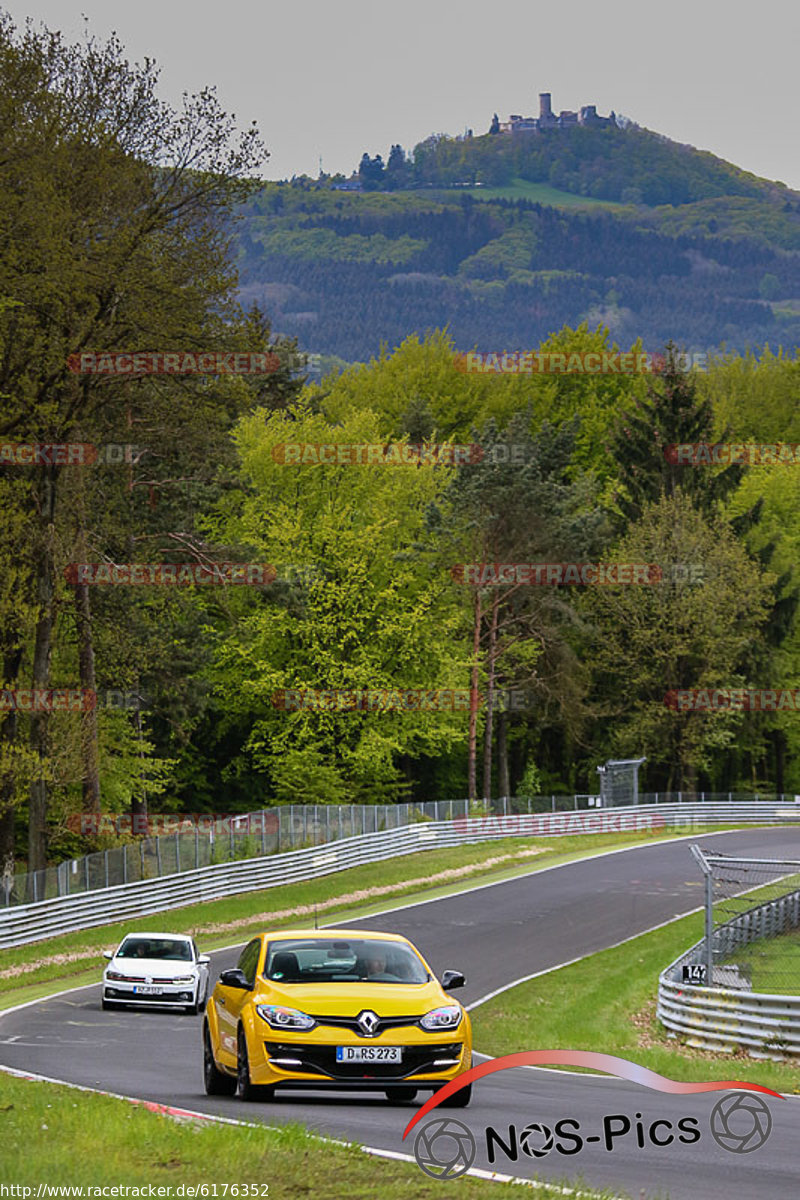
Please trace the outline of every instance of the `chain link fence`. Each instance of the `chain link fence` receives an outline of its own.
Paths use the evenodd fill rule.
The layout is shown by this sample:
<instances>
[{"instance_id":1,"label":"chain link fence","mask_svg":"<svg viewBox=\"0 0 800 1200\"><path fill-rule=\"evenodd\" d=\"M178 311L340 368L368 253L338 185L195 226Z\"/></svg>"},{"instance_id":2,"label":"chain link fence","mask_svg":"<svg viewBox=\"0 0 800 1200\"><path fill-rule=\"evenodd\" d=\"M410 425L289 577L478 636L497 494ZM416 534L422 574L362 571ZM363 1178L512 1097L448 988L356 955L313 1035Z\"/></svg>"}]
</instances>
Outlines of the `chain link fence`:
<instances>
[{"instance_id":1,"label":"chain link fence","mask_svg":"<svg viewBox=\"0 0 800 1200\"><path fill-rule=\"evenodd\" d=\"M733 857L705 851L693 845L691 849L705 876L705 935L698 961L697 981L715 986L764 994L800 996L800 860L768 860Z\"/></svg>"},{"instance_id":2,"label":"chain link fence","mask_svg":"<svg viewBox=\"0 0 800 1200\"><path fill-rule=\"evenodd\" d=\"M194 827L156 836L134 838L118 846L85 855L36 872L9 874L0 879L0 906L7 907L93 891L115 885L175 874L185 870L324 844L357 835L397 828L418 821L450 820L468 816L579 811L605 806L602 796L553 794L534 797L508 797L471 803L465 799L392 804L347 805L288 805L206 822L207 828ZM800 813L800 796L735 793L660 792L639 794L639 805L731 801L796 801ZM765 807L765 822L775 818Z\"/></svg>"}]
</instances>

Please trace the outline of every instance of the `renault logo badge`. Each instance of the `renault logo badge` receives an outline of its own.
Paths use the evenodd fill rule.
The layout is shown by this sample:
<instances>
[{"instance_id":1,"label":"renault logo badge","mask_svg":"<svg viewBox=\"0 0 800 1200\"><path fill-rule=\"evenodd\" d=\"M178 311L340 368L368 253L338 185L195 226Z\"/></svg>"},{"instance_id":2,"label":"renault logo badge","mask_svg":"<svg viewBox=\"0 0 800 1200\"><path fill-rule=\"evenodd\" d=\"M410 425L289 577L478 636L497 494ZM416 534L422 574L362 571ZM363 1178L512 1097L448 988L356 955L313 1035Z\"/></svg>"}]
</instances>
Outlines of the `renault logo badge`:
<instances>
[{"instance_id":1,"label":"renault logo badge","mask_svg":"<svg viewBox=\"0 0 800 1200\"><path fill-rule=\"evenodd\" d=\"M371 1010L365 1010L357 1017L357 1022L360 1027L363 1034L370 1037L375 1036L381 1019Z\"/></svg>"}]
</instances>

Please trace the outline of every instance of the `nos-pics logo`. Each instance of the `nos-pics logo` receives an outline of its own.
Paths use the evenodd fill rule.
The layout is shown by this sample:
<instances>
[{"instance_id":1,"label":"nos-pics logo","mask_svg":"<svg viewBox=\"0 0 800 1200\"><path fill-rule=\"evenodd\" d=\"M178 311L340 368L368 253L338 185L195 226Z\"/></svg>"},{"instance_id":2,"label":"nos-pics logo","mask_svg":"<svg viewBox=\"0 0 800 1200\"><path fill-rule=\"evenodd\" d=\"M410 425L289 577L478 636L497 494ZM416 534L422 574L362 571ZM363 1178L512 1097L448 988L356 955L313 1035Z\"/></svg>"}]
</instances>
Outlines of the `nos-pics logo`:
<instances>
[{"instance_id":1,"label":"nos-pics logo","mask_svg":"<svg viewBox=\"0 0 800 1200\"><path fill-rule=\"evenodd\" d=\"M546 1157L553 1150L562 1155L575 1155L590 1143L600 1143L607 1152L615 1149L617 1140L633 1133L639 1150L650 1144L662 1148L676 1143L693 1144L700 1140L699 1120L694 1117L682 1117L675 1122L663 1118L645 1123L637 1111L634 1121L620 1113L603 1116L601 1133L581 1132L581 1123L573 1118L561 1118L551 1126L534 1121L521 1128L512 1123L502 1133L489 1125L483 1132L488 1163L494 1166L500 1152L510 1162L517 1162L521 1151L534 1161ZM462 1122L448 1117L436 1117L418 1129L413 1153L420 1168L431 1177L444 1180L456 1178L469 1170L476 1157L477 1143L473 1134ZM750 1093L734 1093L721 1098L712 1109L709 1123L712 1136L721 1149L738 1154L750 1153L764 1145L770 1135L772 1120L769 1108L761 1098Z\"/></svg>"},{"instance_id":2,"label":"nos-pics logo","mask_svg":"<svg viewBox=\"0 0 800 1200\"><path fill-rule=\"evenodd\" d=\"M403 1141L418 1123L445 1101L451 1102L456 1093L484 1076L516 1067L550 1064L588 1068L617 1076L662 1093L682 1095L721 1091L729 1093L717 1101L710 1115L710 1132L717 1145L730 1153L745 1154L759 1149L769 1138L772 1126L771 1112L759 1092L784 1100L781 1094L761 1085L737 1080L686 1082L672 1080L631 1061L599 1052L560 1049L518 1052L479 1064L441 1086L410 1120L403 1134ZM494 1163L498 1148L510 1161L517 1161L520 1151L532 1158L542 1158L554 1150L563 1155L574 1155L590 1143L602 1144L607 1152L614 1150L616 1140L632 1134L640 1150L647 1146L666 1147L676 1142L691 1145L702 1138L697 1117L643 1121L641 1112L633 1120L625 1114L604 1115L600 1132L581 1130L580 1121L567 1117L556 1121L552 1128L534 1121L520 1129L511 1123L506 1134L488 1126L484 1131L488 1162ZM419 1167L433 1178L446 1179L462 1176L473 1164L478 1148L473 1134L462 1122L438 1115L417 1129L413 1151Z\"/></svg>"}]
</instances>

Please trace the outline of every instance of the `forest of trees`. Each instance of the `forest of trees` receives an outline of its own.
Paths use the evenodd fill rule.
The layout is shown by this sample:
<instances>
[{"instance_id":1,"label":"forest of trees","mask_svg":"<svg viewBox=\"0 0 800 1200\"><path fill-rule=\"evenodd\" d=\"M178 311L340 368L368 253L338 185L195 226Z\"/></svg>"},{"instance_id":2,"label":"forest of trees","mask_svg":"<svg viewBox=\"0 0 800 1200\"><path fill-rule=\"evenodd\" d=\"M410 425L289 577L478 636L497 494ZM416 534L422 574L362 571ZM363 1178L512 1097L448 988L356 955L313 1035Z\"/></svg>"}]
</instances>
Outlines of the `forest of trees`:
<instances>
[{"instance_id":1,"label":"forest of trees","mask_svg":"<svg viewBox=\"0 0 800 1200\"><path fill-rule=\"evenodd\" d=\"M572 353L654 345L669 312L682 349L710 299L690 270L689 250L719 257L731 323L749 320L751 282L769 270L788 289L798 267L763 246L685 239L680 252L660 234L533 206L419 203L407 195L374 198L381 208L367 214L332 209L315 254L287 253L286 239L311 231L297 193L252 182L264 152L255 133L240 135L209 94L187 100L185 115L155 104L152 68L130 68L117 41L74 48L0 18L0 503L0 658L0 866L37 868L99 844L77 835L71 817L82 812L246 811L277 803L336 803L596 790L595 767L610 756L646 755L643 789L800 790L800 715L793 712L679 712L664 700L674 688L793 688L800 664L796 554L800 533L800 465L682 466L664 453L672 442L800 442L800 359L772 351L718 354L705 372L685 370L670 345L655 375L467 375L455 369L455 352L478 340L489 349L521 344ZM331 300L324 349L346 360L380 328L389 345L376 356L309 384L296 342L273 334L275 311L251 307L256 241L272 239L269 277L285 304L317 289ZM281 367L266 375L89 375L68 369L71 354L118 350L274 351ZM644 586L534 586L463 583L457 563L631 562L661 565L661 581ZM91 586L74 570L76 564L274 564L275 580L258 586ZM395 711L288 710L275 699L288 691L470 689L467 709ZM285 445L382 446L399 442L477 444L484 451L469 463L293 461ZM569 324L570 303L619 262L618 300L636 294L643 324L622 341L602 322ZM29 709L13 698L32 689L136 692L144 708ZM23 455L18 448L74 444L128 448L85 466L54 453ZM429 298L440 272L457 272L448 331ZM324 236L351 242L352 261L325 263ZM294 204L295 228L264 222ZM480 288L513 289L501 305Z\"/></svg>"}]
</instances>

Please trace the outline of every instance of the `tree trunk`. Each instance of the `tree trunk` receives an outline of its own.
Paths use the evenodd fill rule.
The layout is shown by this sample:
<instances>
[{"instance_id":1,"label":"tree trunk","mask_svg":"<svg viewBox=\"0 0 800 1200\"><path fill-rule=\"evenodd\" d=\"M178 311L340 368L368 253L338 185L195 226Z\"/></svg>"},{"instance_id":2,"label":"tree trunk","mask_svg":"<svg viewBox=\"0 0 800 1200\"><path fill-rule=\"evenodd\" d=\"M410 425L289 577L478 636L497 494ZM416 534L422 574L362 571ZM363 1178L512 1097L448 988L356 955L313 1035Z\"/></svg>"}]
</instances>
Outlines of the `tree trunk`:
<instances>
[{"instance_id":1,"label":"tree trunk","mask_svg":"<svg viewBox=\"0 0 800 1200\"><path fill-rule=\"evenodd\" d=\"M776 791L779 796L783 794L785 781L785 758L786 738L783 730L779 729L774 729L773 734L775 757L775 769Z\"/></svg>"},{"instance_id":2,"label":"tree trunk","mask_svg":"<svg viewBox=\"0 0 800 1200\"><path fill-rule=\"evenodd\" d=\"M0 895L3 899L15 870L15 775L13 764L9 762L6 769L0 777ZM3 663L3 681L12 685L16 682L23 654L22 647L18 645L6 651ZM0 738L3 744L3 750L8 754L16 740L18 729L17 709L10 709L0 729Z\"/></svg>"},{"instance_id":3,"label":"tree trunk","mask_svg":"<svg viewBox=\"0 0 800 1200\"><path fill-rule=\"evenodd\" d=\"M134 791L131 796L131 829L134 834L147 832L148 804L144 773L142 779L142 789L141 796L137 796ZM137 730L140 743L142 738L141 708L137 706Z\"/></svg>"},{"instance_id":4,"label":"tree trunk","mask_svg":"<svg viewBox=\"0 0 800 1200\"><path fill-rule=\"evenodd\" d=\"M40 479L39 496L40 540L35 559L38 611L35 635L32 685L34 689L47 689L49 680L53 622L54 572L53 551L56 472L44 467ZM28 873L46 868L47 842L47 790L46 771L48 748L49 712L32 709L30 743L37 760L34 777L30 785L29 804Z\"/></svg>"},{"instance_id":5,"label":"tree trunk","mask_svg":"<svg viewBox=\"0 0 800 1200\"><path fill-rule=\"evenodd\" d=\"M509 770L507 732L508 713L501 710L498 714L497 730L498 764L499 793L501 797L510 797Z\"/></svg>"},{"instance_id":6,"label":"tree trunk","mask_svg":"<svg viewBox=\"0 0 800 1200\"><path fill-rule=\"evenodd\" d=\"M499 595L495 595L492 604L492 613L489 636L488 655L487 706L484 736L484 770L483 791L484 801L491 801L493 719L494 699L494 688L496 673L496 657L497 629L500 601Z\"/></svg>"},{"instance_id":7,"label":"tree trunk","mask_svg":"<svg viewBox=\"0 0 800 1200\"><path fill-rule=\"evenodd\" d=\"M477 725L480 639L482 616L481 598L480 593L476 588L473 635L473 665L471 673L470 702L468 744L468 795L471 802L477 799Z\"/></svg>"},{"instance_id":8,"label":"tree trunk","mask_svg":"<svg viewBox=\"0 0 800 1200\"><path fill-rule=\"evenodd\" d=\"M97 708L93 706L82 716L81 731L81 753L83 765L83 812L99 815L101 810ZM88 584L76 582L74 586L80 681L82 688L96 693L95 661Z\"/></svg>"}]
</instances>

